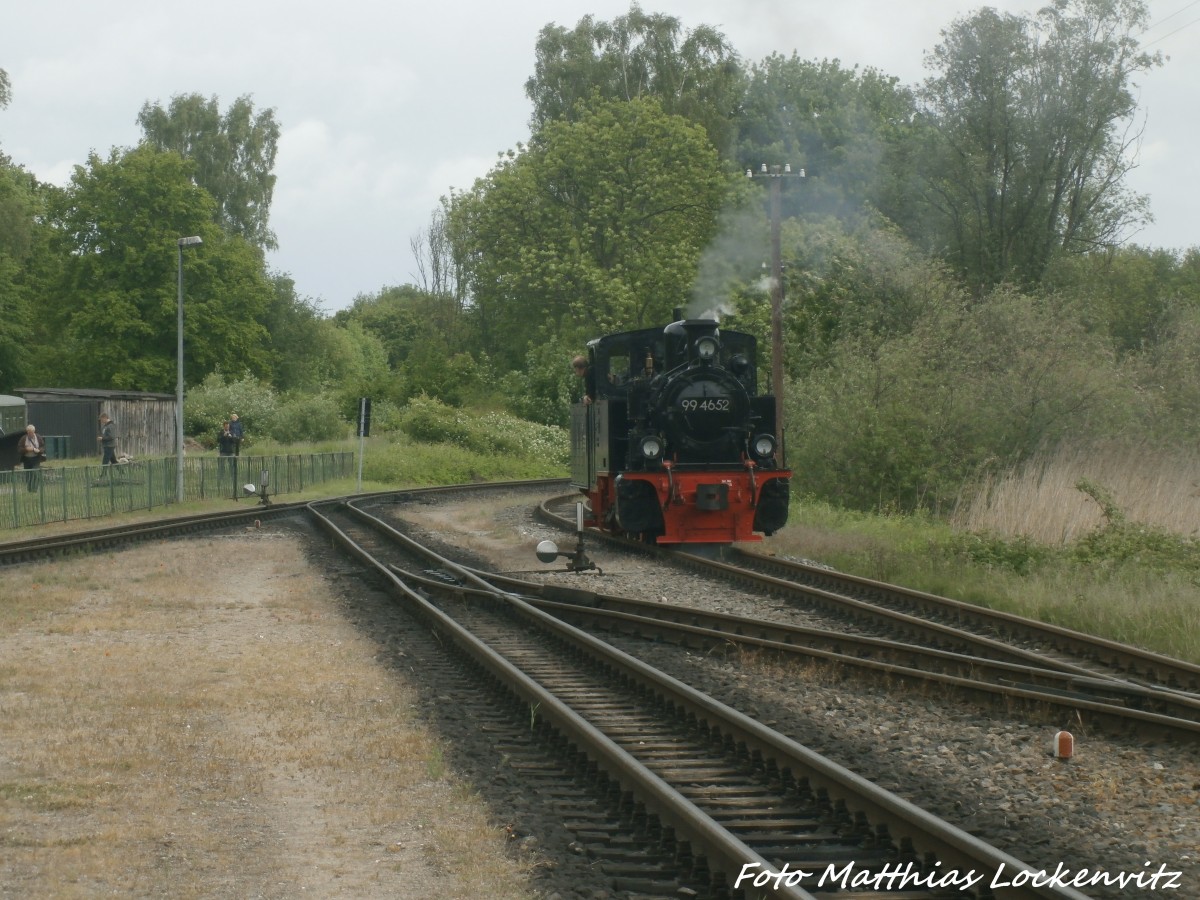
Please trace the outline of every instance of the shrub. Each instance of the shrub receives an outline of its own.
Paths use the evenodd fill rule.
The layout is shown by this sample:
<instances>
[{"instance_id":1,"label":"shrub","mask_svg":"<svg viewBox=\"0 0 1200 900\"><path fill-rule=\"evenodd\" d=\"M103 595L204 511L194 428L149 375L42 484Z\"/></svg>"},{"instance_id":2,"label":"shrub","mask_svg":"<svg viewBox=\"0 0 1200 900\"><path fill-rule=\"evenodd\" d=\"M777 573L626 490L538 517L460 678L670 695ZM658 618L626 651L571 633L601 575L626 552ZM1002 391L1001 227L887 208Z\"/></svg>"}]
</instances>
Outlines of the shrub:
<instances>
[{"instance_id":1,"label":"shrub","mask_svg":"<svg viewBox=\"0 0 1200 900\"><path fill-rule=\"evenodd\" d=\"M405 433L419 441L448 444L481 454L505 454L544 459L565 465L568 455L568 438L561 429L529 422L504 413L489 412L479 416L463 410L450 408L429 397L421 396L410 401L402 415L402 427Z\"/></svg>"},{"instance_id":2,"label":"shrub","mask_svg":"<svg viewBox=\"0 0 1200 900\"><path fill-rule=\"evenodd\" d=\"M554 338L535 344L526 352L524 369L505 374L503 384L509 408L524 419L546 425L564 426L568 423L572 400L578 400L582 392L582 384L569 368L569 359L578 354L579 349L572 350Z\"/></svg>"},{"instance_id":3,"label":"shrub","mask_svg":"<svg viewBox=\"0 0 1200 900\"><path fill-rule=\"evenodd\" d=\"M184 408L184 434L198 438L204 446L214 446L223 421L227 420L231 413L237 413L245 431L247 447L257 435L267 435L276 413L278 398L270 385L248 374L237 380L228 380L218 371L207 376L201 384L186 392Z\"/></svg>"},{"instance_id":4,"label":"shrub","mask_svg":"<svg viewBox=\"0 0 1200 900\"><path fill-rule=\"evenodd\" d=\"M270 437L281 443L316 442L345 437L348 425L339 414L338 398L328 392L316 395L293 395L279 404L266 429Z\"/></svg>"},{"instance_id":5,"label":"shrub","mask_svg":"<svg viewBox=\"0 0 1200 900\"><path fill-rule=\"evenodd\" d=\"M1026 537L1003 538L998 536L972 533L954 534L947 547L947 553L988 569L997 569L1009 571L1019 575L1028 575L1056 556L1053 550Z\"/></svg>"},{"instance_id":6,"label":"shrub","mask_svg":"<svg viewBox=\"0 0 1200 900\"><path fill-rule=\"evenodd\" d=\"M562 477L565 473L563 465L555 460L506 454L484 454L447 444L434 445L410 442L402 438L392 444L380 448L374 438L364 461L364 477L376 483L398 486L413 485L458 484L477 482Z\"/></svg>"}]
</instances>

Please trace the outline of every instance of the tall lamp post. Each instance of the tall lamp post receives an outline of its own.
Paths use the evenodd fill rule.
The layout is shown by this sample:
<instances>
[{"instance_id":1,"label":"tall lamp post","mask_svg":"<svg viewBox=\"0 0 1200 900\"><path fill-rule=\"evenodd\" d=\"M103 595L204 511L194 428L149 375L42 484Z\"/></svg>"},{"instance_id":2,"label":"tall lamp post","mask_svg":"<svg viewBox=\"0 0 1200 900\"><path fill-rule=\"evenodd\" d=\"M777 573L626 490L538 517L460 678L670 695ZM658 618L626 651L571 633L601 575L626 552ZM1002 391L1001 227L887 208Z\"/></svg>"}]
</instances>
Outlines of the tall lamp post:
<instances>
[{"instance_id":1,"label":"tall lamp post","mask_svg":"<svg viewBox=\"0 0 1200 900\"><path fill-rule=\"evenodd\" d=\"M772 387L775 399L775 421L777 445L783 448L783 320L782 316L783 294L783 284L781 250L781 199L782 179L794 177L804 178L806 173L803 167L794 173L790 164L770 166L764 163L757 173L750 169L745 170L748 178L770 178L771 264Z\"/></svg>"},{"instance_id":2,"label":"tall lamp post","mask_svg":"<svg viewBox=\"0 0 1200 900\"><path fill-rule=\"evenodd\" d=\"M198 236L180 237L177 242L178 248L177 340L177 370L175 424L176 430L176 474L177 502L182 504L184 500L184 440L183 433L184 355L183 329L184 325L183 266L183 252L185 247L200 245L203 240Z\"/></svg>"}]
</instances>

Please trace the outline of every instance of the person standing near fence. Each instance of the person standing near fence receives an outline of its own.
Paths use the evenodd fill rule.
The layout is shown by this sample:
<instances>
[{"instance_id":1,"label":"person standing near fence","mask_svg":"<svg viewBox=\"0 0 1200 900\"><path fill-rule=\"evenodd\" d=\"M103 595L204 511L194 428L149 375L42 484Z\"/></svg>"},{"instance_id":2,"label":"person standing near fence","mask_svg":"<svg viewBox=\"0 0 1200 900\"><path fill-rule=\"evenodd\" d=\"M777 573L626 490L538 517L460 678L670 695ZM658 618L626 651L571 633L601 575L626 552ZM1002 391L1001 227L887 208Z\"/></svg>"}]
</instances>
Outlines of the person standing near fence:
<instances>
[{"instance_id":1,"label":"person standing near fence","mask_svg":"<svg viewBox=\"0 0 1200 900\"><path fill-rule=\"evenodd\" d=\"M232 413L229 424L231 433L236 441L234 451L234 455L240 456L240 450L244 436L244 428L242 423L236 413Z\"/></svg>"},{"instance_id":2,"label":"person standing near fence","mask_svg":"<svg viewBox=\"0 0 1200 900\"><path fill-rule=\"evenodd\" d=\"M46 457L45 444L43 440L37 433L34 425L30 424L26 426L25 433L19 440L17 446L19 459L27 473L27 490L34 493L40 485L40 472L37 471Z\"/></svg>"},{"instance_id":3,"label":"person standing near fence","mask_svg":"<svg viewBox=\"0 0 1200 900\"><path fill-rule=\"evenodd\" d=\"M101 413L99 417L100 432L98 438L102 451L102 466L111 466L117 463L115 448L117 443L117 436L115 424L107 413Z\"/></svg>"},{"instance_id":4,"label":"person standing near fence","mask_svg":"<svg viewBox=\"0 0 1200 900\"><path fill-rule=\"evenodd\" d=\"M231 421L224 421L222 425L222 431L218 434L217 443L219 456L218 461L219 477L223 480L227 470L232 473L234 494L236 498L237 464L234 458L237 454L238 441L232 431Z\"/></svg>"}]
</instances>

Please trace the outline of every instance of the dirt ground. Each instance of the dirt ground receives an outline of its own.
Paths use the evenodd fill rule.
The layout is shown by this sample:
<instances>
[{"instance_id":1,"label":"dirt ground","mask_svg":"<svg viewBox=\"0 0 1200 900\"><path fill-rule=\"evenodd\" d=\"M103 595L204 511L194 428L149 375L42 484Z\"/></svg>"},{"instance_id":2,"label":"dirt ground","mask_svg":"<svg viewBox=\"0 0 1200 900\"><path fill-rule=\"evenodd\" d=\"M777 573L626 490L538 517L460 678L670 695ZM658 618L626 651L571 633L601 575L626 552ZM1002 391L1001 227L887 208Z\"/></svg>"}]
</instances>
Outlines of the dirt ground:
<instances>
[{"instance_id":1,"label":"dirt ground","mask_svg":"<svg viewBox=\"0 0 1200 900\"><path fill-rule=\"evenodd\" d=\"M444 751L416 716L413 692L396 668L378 659L379 646L339 601L336 578L309 563L301 539L281 525L226 536L199 538L47 564L0 570L0 897L252 897L529 898L522 865L506 852L504 828L489 820L471 786L457 781L443 761Z\"/></svg>"}]
</instances>

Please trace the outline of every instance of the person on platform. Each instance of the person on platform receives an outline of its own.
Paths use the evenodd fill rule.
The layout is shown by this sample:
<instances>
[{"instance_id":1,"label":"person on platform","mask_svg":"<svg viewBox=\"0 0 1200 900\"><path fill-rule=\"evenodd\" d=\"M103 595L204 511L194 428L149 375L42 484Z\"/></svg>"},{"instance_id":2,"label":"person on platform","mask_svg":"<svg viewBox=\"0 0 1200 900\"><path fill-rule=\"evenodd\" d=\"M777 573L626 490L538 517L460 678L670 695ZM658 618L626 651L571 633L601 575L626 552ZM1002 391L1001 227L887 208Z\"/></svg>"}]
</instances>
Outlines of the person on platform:
<instances>
[{"instance_id":1,"label":"person on platform","mask_svg":"<svg viewBox=\"0 0 1200 900\"><path fill-rule=\"evenodd\" d=\"M102 451L102 466L111 466L117 464L116 449L118 438L115 424L107 413L101 413L99 417L100 432L98 438Z\"/></svg>"},{"instance_id":2,"label":"person on platform","mask_svg":"<svg viewBox=\"0 0 1200 900\"><path fill-rule=\"evenodd\" d=\"M244 427L237 413L232 413L230 419L230 431L236 440L234 455L240 456L240 450L244 436Z\"/></svg>"},{"instance_id":3,"label":"person on platform","mask_svg":"<svg viewBox=\"0 0 1200 900\"><path fill-rule=\"evenodd\" d=\"M42 462L46 459L46 450L44 441L37 433L34 424L27 424L25 433L19 440L17 446L19 460L27 473L27 490L34 493L40 485L40 474L39 470Z\"/></svg>"},{"instance_id":4,"label":"person on platform","mask_svg":"<svg viewBox=\"0 0 1200 900\"><path fill-rule=\"evenodd\" d=\"M222 430L217 436L218 458L218 477L223 480L227 473L231 474L236 492L237 471L235 458L237 454L238 442L232 431L232 421L223 421Z\"/></svg>"}]
</instances>

